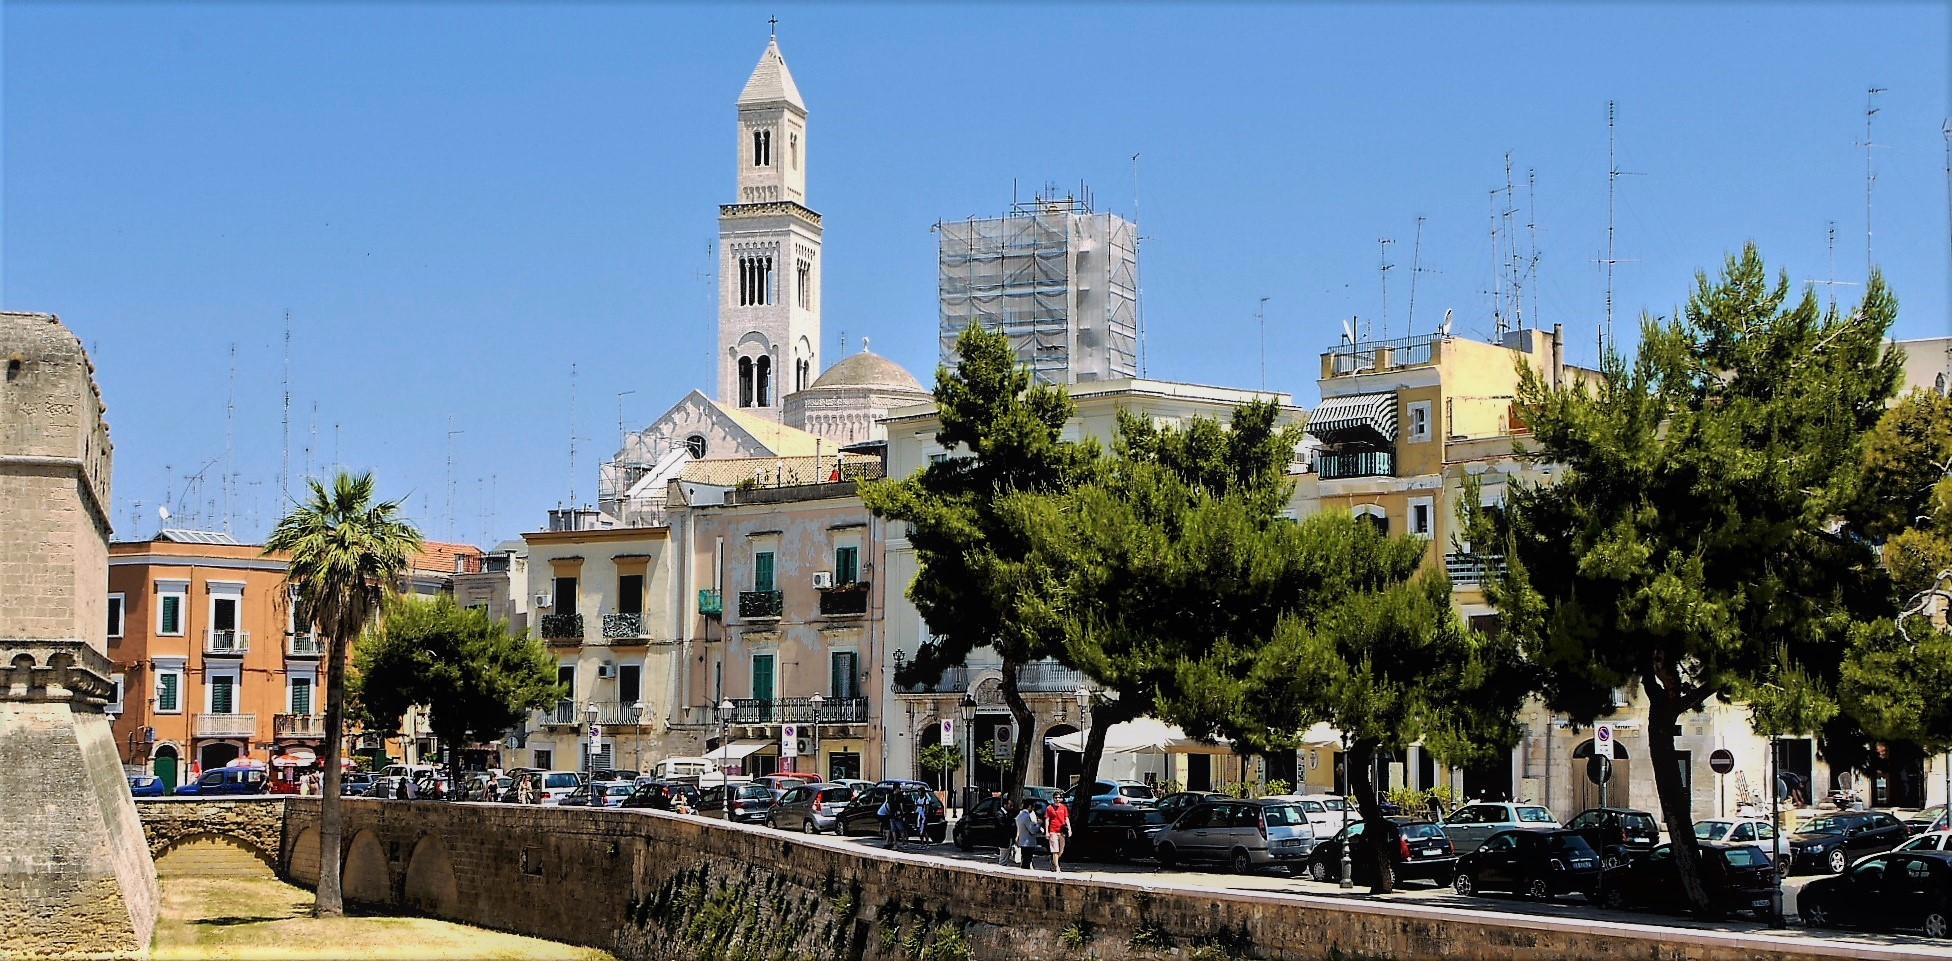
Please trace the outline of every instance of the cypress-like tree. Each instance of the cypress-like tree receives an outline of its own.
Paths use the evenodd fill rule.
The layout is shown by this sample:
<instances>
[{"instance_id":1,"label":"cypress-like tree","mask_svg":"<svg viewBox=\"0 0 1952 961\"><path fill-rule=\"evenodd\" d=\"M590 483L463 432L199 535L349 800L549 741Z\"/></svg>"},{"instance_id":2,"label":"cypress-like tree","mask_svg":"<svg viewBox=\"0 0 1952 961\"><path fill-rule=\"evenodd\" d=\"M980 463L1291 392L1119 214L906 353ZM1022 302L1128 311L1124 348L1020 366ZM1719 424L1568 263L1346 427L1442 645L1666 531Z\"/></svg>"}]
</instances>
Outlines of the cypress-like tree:
<instances>
[{"instance_id":1,"label":"cypress-like tree","mask_svg":"<svg viewBox=\"0 0 1952 961\"><path fill-rule=\"evenodd\" d=\"M1674 319L1643 318L1640 348L1631 363L1609 353L1600 383L1551 386L1525 367L1516 407L1536 439L1519 456L1563 467L1551 485L1512 488L1507 505L1485 517L1493 530L1473 537L1473 543L1503 544L1508 574L1488 585L1488 594L1541 672L1545 702L1583 723L1613 712L1611 691L1637 682L1646 700L1649 759L1686 896L1702 912L1709 907L1698 876L1698 852L1673 734L1682 716L1717 697L1730 698L1786 669L1818 671L1840 660L1850 635L1889 611L1889 596L1868 544L1836 529L1849 475L1898 378L1899 365L1883 344L1896 308L1880 277L1872 275L1863 303L1847 314L1822 309L1812 291L1791 303L1786 275L1772 282L1752 244L1711 279L1703 272L1686 307Z\"/></svg>"}]
</instances>

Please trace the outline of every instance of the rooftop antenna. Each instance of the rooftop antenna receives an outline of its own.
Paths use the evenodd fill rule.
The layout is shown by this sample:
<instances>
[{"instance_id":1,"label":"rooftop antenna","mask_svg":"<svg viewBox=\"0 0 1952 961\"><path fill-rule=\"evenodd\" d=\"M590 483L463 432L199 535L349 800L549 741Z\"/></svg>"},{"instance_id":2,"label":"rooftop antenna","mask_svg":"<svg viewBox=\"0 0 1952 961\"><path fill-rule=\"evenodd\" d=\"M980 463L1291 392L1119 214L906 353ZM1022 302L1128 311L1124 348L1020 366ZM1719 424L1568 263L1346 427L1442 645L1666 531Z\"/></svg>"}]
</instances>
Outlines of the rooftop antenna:
<instances>
[{"instance_id":1,"label":"rooftop antenna","mask_svg":"<svg viewBox=\"0 0 1952 961\"><path fill-rule=\"evenodd\" d=\"M1538 305L1538 292L1539 282L1537 270L1540 260L1540 256L1536 241L1537 230L1535 193L1536 177L1536 168L1528 168L1528 221L1527 226L1530 254L1526 269L1526 276L1532 299L1532 322L1535 327L1541 326Z\"/></svg>"},{"instance_id":2,"label":"rooftop antenna","mask_svg":"<svg viewBox=\"0 0 1952 961\"><path fill-rule=\"evenodd\" d=\"M1865 115L1866 131L1865 138L1861 145L1865 149L1866 172L1865 182L1866 234L1867 274L1874 268L1872 242L1872 204L1875 175L1873 164L1872 151L1874 147L1883 146L1874 143L1872 135L1872 125L1874 117L1879 111L1875 104L1875 95L1886 92L1887 88L1868 87Z\"/></svg>"},{"instance_id":3,"label":"rooftop antenna","mask_svg":"<svg viewBox=\"0 0 1952 961\"><path fill-rule=\"evenodd\" d=\"M576 431L575 427L576 413L576 392L577 364L572 362L570 374L569 393L569 468L570 472L569 487L569 508L573 513L577 507L576 492Z\"/></svg>"},{"instance_id":4,"label":"rooftop antenna","mask_svg":"<svg viewBox=\"0 0 1952 961\"><path fill-rule=\"evenodd\" d=\"M1437 270L1420 267L1420 238L1422 228L1427 218L1419 214L1416 219L1413 247L1413 258L1406 325L1409 331L1414 331L1414 309L1417 279L1421 273L1437 273Z\"/></svg>"},{"instance_id":5,"label":"rooftop antenna","mask_svg":"<svg viewBox=\"0 0 1952 961\"><path fill-rule=\"evenodd\" d=\"M308 478L313 477L313 468L312 455L317 446L317 426L318 402L314 401L311 405L311 418L309 426L309 432L310 440L305 449L306 461L306 473Z\"/></svg>"},{"instance_id":6,"label":"rooftop antenna","mask_svg":"<svg viewBox=\"0 0 1952 961\"><path fill-rule=\"evenodd\" d=\"M1491 288L1494 338L1501 338L1506 328L1506 320L1503 309L1503 271L1499 263L1501 256L1499 221L1496 199L1498 191L1495 187L1488 194L1490 227L1489 233L1493 254L1493 283Z\"/></svg>"},{"instance_id":7,"label":"rooftop antenna","mask_svg":"<svg viewBox=\"0 0 1952 961\"><path fill-rule=\"evenodd\" d=\"M1257 322L1259 329L1260 353L1260 387L1261 391L1266 391L1266 347L1264 313L1265 304L1270 299L1266 296L1262 296L1257 307Z\"/></svg>"},{"instance_id":8,"label":"rooftop antenna","mask_svg":"<svg viewBox=\"0 0 1952 961\"><path fill-rule=\"evenodd\" d=\"M448 416L449 429L446 433L446 484L445 531L447 536L453 537L454 461L453 443L455 437L466 432L453 429L453 415Z\"/></svg>"},{"instance_id":9,"label":"rooftop antenna","mask_svg":"<svg viewBox=\"0 0 1952 961\"><path fill-rule=\"evenodd\" d=\"M235 485L234 462L234 424L237 345L233 341L229 348L230 365L226 407L225 471L222 492L224 506L223 515L224 533L233 534L233 490Z\"/></svg>"},{"instance_id":10,"label":"rooftop antenna","mask_svg":"<svg viewBox=\"0 0 1952 961\"><path fill-rule=\"evenodd\" d=\"M333 438L334 446L332 460L332 464L336 467L344 467L340 451L341 423L335 422L333 426Z\"/></svg>"},{"instance_id":11,"label":"rooftop antenna","mask_svg":"<svg viewBox=\"0 0 1952 961\"><path fill-rule=\"evenodd\" d=\"M1607 243L1605 258L1599 262L1606 268L1604 325L1601 332L1602 356L1608 349L1614 349L1612 322L1614 307L1614 265L1635 262L1619 260L1615 254L1615 207L1616 181L1619 176L1640 174L1620 170L1616 160L1616 101L1609 100L1607 106L1608 150L1609 154L1608 175Z\"/></svg>"},{"instance_id":12,"label":"rooftop antenna","mask_svg":"<svg viewBox=\"0 0 1952 961\"><path fill-rule=\"evenodd\" d=\"M617 393L618 407L618 420L620 440L620 448L628 446L628 433L625 425L623 401L624 396L635 394L635 389L621 391Z\"/></svg>"},{"instance_id":13,"label":"rooftop antenna","mask_svg":"<svg viewBox=\"0 0 1952 961\"><path fill-rule=\"evenodd\" d=\"M283 362L282 389L282 437L279 485L283 501L280 506L281 511L291 502L290 467L290 357L291 331L290 312L287 308L284 313Z\"/></svg>"},{"instance_id":14,"label":"rooftop antenna","mask_svg":"<svg viewBox=\"0 0 1952 961\"><path fill-rule=\"evenodd\" d=\"M1836 226L1835 221L1829 221L1827 235L1829 270L1829 279L1821 281L1811 281L1811 283L1824 285L1829 288L1829 309L1834 312L1836 304L1835 286L1854 286L1854 283L1839 281L1835 279L1835 254Z\"/></svg>"},{"instance_id":15,"label":"rooftop antenna","mask_svg":"<svg viewBox=\"0 0 1952 961\"><path fill-rule=\"evenodd\" d=\"M1379 269L1381 292L1381 310L1380 314L1383 340L1388 338L1388 288L1387 281L1388 271L1396 266L1387 262L1387 248L1394 243L1393 239L1385 237L1378 239L1379 247Z\"/></svg>"},{"instance_id":16,"label":"rooftop antenna","mask_svg":"<svg viewBox=\"0 0 1952 961\"><path fill-rule=\"evenodd\" d=\"M1134 208L1133 206L1135 308L1138 345L1138 365L1140 379L1147 375L1146 354L1146 332L1144 322L1141 248L1144 237L1140 217L1139 166L1140 153L1134 153L1132 157ZM1952 129L1952 123L1948 123L1948 129Z\"/></svg>"},{"instance_id":17,"label":"rooftop antenna","mask_svg":"<svg viewBox=\"0 0 1952 961\"><path fill-rule=\"evenodd\" d=\"M1505 152L1505 202L1501 214L1501 222L1504 226L1506 270L1510 271L1506 291L1510 299L1511 308L1508 315L1514 328L1524 327L1522 308L1524 281L1520 274L1518 263L1518 239L1511 222L1517 212L1512 174L1512 151Z\"/></svg>"}]
</instances>

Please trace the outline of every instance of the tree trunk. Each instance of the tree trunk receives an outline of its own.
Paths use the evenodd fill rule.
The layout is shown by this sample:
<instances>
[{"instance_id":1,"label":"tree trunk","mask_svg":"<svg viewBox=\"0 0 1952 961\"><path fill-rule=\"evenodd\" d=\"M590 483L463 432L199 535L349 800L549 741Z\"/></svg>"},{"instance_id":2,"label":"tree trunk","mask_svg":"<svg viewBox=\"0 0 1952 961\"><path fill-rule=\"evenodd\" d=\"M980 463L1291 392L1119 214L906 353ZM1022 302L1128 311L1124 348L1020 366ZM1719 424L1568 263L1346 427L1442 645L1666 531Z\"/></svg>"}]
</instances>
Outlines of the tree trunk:
<instances>
[{"instance_id":1,"label":"tree trunk","mask_svg":"<svg viewBox=\"0 0 1952 961\"><path fill-rule=\"evenodd\" d=\"M1109 701L1095 706L1081 757L1080 784L1090 785L1096 781L1109 728L1116 724L1131 720L1138 713L1134 708L1126 706L1124 701ZM1088 799L1072 816L1079 830L1089 823L1091 804Z\"/></svg>"},{"instance_id":2,"label":"tree trunk","mask_svg":"<svg viewBox=\"0 0 1952 961\"><path fill-rule=\"evenodd\" d=\"M1015 735L1011 765L1009 791L1015 793L1026 784L1032 738L1030 733L1034 723L1034 717L1018 688L1018 672L1021 665L1016 660L1004 659L1002 666L1002 680L1001 691L1013 718Z\"/></svg>"},{"instance_id":3,"label":"tree trunk","mask_svg":"<svg viewBox=\"0 0 1952 961\"><path fill-rule=\"evenodd\" d=\"M342 836L342 742L344 719L346 637L329 635L324 668L326 673L323 761L324 765L319 828L319 874L315 894L314 914L318 917L336 917L344 914L341 882Z\"/></svg>"},{"instance_id":4,"label":"tree trunk","mask_svg":"<svg viewBox=\"0 0 1952 961\"><path fill-rule=\"evenodd\" d=\"M1388 822L1379 803L1373 778L1374 763L1378 742L1372 739L1358 739L1353 743L1345 761L1350 784L1364 823L1364 833L1373 839L1381 837L1381 832L1387 829ZM1373 859L1372 868L1374 875L1371 891L1377 894L1393 893L1394 887L1394 869L1386 848L1381 843L1370 843L1368 847Z\"/></svg>"},{"instance_id":5,"label":"tree trunk","mask_svg":"<svg viewBox=\"0 0 1952 961\"><path fill-rule=\"evenodd\" d=\"M1698 842L1694 832L1690 797L1682 780L1673 733L1681 713L1677 698L1661 689L1648 684L1649 709L1647 733L1650 763L1654 766L1654 778L1661 809L1683 893L1694 914L1702 917L1711 913L1710 901L1700 878L1700 858Z\"/></svg>"}]
</instances>

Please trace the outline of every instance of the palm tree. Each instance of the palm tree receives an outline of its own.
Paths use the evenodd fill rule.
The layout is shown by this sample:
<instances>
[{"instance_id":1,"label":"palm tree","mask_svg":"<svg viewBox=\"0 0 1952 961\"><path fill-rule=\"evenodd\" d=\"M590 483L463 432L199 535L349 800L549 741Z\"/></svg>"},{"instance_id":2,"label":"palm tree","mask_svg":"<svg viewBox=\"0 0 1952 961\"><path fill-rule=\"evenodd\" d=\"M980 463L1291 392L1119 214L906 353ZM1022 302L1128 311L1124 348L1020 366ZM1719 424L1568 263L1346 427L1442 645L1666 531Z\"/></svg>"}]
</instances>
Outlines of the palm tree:
<instances>
[{"instance_id":1,"label":"palm tree","mask_svg":"<svg viewBox=\"0 0 1952 961\"><path fill-rule=\"evenodd\" d=\"M310 479L310 500L293 506L267 539L264 553L288 552L287 583L294 590L295 620L323 632L327 639L323 786L321 799L319 873L315 902L315 917L343 915L341 884L341 741L344 727L345 651L378 614L384 599L395 588L411 554L421 543L421 534L398 514L401 501L373 502L373 475L339 472L329 489L320 479Z\"/></svg>"}]
</instances>

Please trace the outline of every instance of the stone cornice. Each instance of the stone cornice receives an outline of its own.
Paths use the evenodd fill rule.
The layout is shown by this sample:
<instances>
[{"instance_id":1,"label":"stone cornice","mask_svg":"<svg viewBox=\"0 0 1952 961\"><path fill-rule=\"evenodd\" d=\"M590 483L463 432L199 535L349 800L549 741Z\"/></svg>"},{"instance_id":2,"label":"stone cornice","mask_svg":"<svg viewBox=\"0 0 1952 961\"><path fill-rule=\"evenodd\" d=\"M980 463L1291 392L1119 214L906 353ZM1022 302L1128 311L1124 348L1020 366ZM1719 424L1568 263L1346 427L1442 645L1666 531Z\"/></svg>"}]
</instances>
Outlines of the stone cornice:
<instances>
[{"instance_id":1,"label":"stone cornice","mask_svg":"<svg viewBox=\"0 0 1952 961\"><path fill-rule=\"evenodd\" d=\"M80 640L0 639L0 702L67 702L79 709L101 711L113 698L114 688L108 676L113 668L105 655Z\"/></svg>"},{"instance_id":2,"label":"stone cornice","mask_svg":"<svg viewBox=\"0 0 1952 961\"><path fill-rule=\"evenodd\" d=\"M772 214L785 214L797 216L817 226L821 224L820 214L798 203L790 201L772 201L768 202L720 204L721 217L741 217L760 216Z\"/></svg>"}]
</instances>

